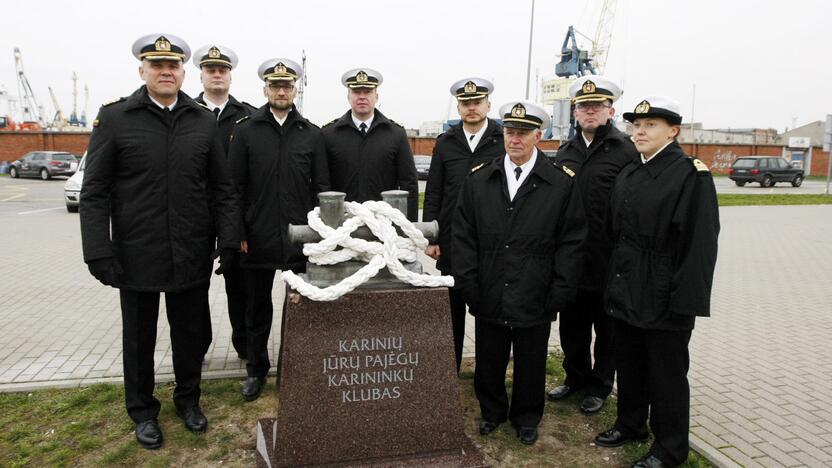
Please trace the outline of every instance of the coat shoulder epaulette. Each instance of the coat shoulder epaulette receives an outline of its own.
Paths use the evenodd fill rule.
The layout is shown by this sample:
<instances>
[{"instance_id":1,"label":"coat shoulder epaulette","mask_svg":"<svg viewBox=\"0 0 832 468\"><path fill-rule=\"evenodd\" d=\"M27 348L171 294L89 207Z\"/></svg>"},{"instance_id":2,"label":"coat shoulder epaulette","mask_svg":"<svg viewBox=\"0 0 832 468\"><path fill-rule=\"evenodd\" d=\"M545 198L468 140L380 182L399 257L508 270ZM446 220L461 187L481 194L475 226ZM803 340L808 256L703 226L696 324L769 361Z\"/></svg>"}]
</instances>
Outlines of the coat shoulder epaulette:
<instances>
[{"instance_id":1,"label":"coat shoulder epaulette","mask_svg":"<svg viewBox=\"0 0 832 468\"><path fill-rule=\"evenodd\" d=\"M257 107L254 106L247 102L243 101L240 102L251 111L257 110Z\"/></svg>"},{"instance_id":2,"label":"coat shoulder epaulette","mask_svg":"<svg viewBox=\"0 0 832 468\"><path fill-rule=\"evenodd\" d=\"M328 127L336 123L340 118L336 118L331 121L323 126L324 127Z\"/></svg>"},{"instance_id":3,"label":"coat shoulder epaulette","mask_svg":"<svg viewBox=\"0 0 832 468\"><path fill-rule=\"evenodd\" d=\"M390 123L403 129L404 129L404 126L393 120L392 119L388 119Z\"/></svg>"},{"instance_id":4,"label":"coat shoulder epaulette","mask_svg":"<svg viewBox=\"0 0 832 468\"><path fill-rule=\"evenodd\" d=\"M551 162L553 166L560 169L567 175L571 178L575 176L575 172L565 165L558 164L558 163L552 160Z\"/></svg>"},{"instance_id":5,"label":"coat shoulder epaulette","mask_svg":"<svg viewBox=\"0 0 832 468\"><path fill-rule=\"evenodd\" d=\"M482 163L472 168L469 174L473 174L474 173L486 165L486 163Z\"/></svg>"},{"instance_id":6,"label":"coat shoulder epaulette","mask_svg":"<svg viewBox=\"0 0 832 468\"><path fill-rule=\"evenodd\" d=\"M235 125L245 121L246 120L250 118L248 115L241 118L236 121L235 120Z\"/></svg>"},{"instance_id":7,"label":"coat shoulder epaulette","mask_svg":"<svg viewBox=\"0 0 832 468\"><path fill-rule=\"evenodd\" d=\"M707 165L697 158L693 157L688 157L687 159L689 160L695 169L699 172L710 172L709 167L708 169Z\"/></svg>"},{"instance_id":8,"label":"coat shoulder epaulette","mask_svg":"<svg viewBox=\"0 0 832 468\"><path fill-rule=\"evenodd\" d=\"M124 97L120 97L107 102L101 105L103 106L100 107L107 107L112 105L126 100L128 98Z\"/></svg>"}]
</instances>

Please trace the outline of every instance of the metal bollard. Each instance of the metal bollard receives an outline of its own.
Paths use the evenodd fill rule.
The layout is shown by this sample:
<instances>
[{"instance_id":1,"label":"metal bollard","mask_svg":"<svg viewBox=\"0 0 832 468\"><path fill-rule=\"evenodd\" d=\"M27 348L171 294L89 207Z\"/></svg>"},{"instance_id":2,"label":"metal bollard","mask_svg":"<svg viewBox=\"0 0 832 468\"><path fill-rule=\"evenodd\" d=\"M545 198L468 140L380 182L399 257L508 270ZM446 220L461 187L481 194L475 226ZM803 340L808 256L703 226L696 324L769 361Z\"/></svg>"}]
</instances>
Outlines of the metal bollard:
<instances>
[{"instance_id":1,"label":"metal bollard","mask_svg":"<svg viewBox=\"0 0 832 468\"><path fill-rule=\"evenodd\" d=\"M382 200L405 215L407 217L408 192L403 190L391 190L381 192Z\"/></svg>"},{"instance_id":2,"label":"metal bollard","mask_svg":"<svg viewBox=\"0 0 832 468\"><path fill-rule=\"evenodd\" d=\"M320 212L320 218L328 227L337 228L343 223L344 215L344 203L346 194L342 192L330 191L318 193Z\"/></svg>"}]
</instances>

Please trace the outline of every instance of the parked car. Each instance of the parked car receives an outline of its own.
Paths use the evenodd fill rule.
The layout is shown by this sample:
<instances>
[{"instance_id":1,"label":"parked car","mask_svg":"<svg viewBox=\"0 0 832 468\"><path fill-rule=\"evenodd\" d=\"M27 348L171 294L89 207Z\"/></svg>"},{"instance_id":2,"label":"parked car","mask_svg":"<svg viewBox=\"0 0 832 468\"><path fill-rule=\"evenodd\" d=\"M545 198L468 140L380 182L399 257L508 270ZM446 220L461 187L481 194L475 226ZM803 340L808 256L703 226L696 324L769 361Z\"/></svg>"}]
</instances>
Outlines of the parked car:
<instances>
[{"instance_id":1,"label":"parked car","mask_svg":"<svg viewBox=\"0 0 832 468\"><path fill-rule=\"evenodd\" d=\"M427 179L432 158L431 156L425 155L414 155L414 159L417 172L418 179L423 180Z\"/></svg>"},{"instance_id":2,"label":"parked car","mask_svg":"<svg viewBox=\"0 0 832 468\"><path fill-rule=\"evenodd\" d=\"M794 167L782 157L760 156L751 156L747 157L740 157L734 162L729 173L729 178L735 182L737 186L743 186L748 182L754 182L759 183L761 187L769 187L773 186L778 182L789 182L795 187L799 187L802 183L804 179L804 170Z\"/></svg>"},{"instance_id":3,"label":"parked car","mask_svg":"<svg viewBox=\"0 0 832 468\"><path fill-rule=\"evenodd\" d=\"M48 180L56 176L71 176L76 172L77 161L76 156L68 152L46 151L34 151L28 153L18 160L12 163L9 168L9 174L11 178L24 177L39 177L44 180Z\"/></svg>"},{"instance_id":4,"label":"parked car","mask_svg":"<svg viewBox=\"0 0 832 468\"><path fill-rule=\"evenodd\" d=\"M80 193L83 182L83 176L86 159L86 152L78 165L77 171L66 181L64 188L64 193L66 206L66 210L71 213L79 212L80 200Z\"/></svg>"}]
</instances>

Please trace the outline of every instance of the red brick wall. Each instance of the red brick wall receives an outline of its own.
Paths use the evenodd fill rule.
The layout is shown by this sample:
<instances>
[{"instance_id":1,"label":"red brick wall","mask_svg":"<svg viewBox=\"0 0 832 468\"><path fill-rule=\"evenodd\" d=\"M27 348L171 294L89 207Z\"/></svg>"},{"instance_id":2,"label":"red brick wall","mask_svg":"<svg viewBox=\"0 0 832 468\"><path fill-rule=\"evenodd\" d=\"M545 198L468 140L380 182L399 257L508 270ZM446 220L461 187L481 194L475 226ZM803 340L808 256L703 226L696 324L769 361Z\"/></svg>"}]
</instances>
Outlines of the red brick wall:
<instances>
[{"instance_id":1,"label":"red brick wall","mask_svg":"<svg viewBox=\"0 0 832 468\"><path fill-rule=\"evenodd\" d=\"M21 132L0 132L0 161L14 161L29 151L40 150L68 151L80 155L85 151L89 140L89 133ZM735 159L740 156L757 155L765 155L778 156L782 155L782 146L776 145L688 144L682 144L685 152L700 159L708 165L714 173L726 173ZM810 175L826 175L830 153L824 151L819 147L814 147ZM409 141L414 154L432 155L435 144L435 137L410 137ZM546 150L556 150L560 144L557 140L540 141L539 148Z\"/></svg>"},{"instance_id":2,"label":"red brick wall","mask_svg":"<svg viewBox=\"0 0 832 468\"><path fill-rule=\"evenodd\" d=\"M73 133L37 132L0 132L0 161L14 161L29 152L38 150L45 151L66 151L82 156L88 144L90 133L84 132Z\"/></svg>"},{"instance_id":3,"label":"red brick wall","mask_svg":"<svg viewBox=\"0 0 832 468\"><path fill-rule=\"evenodd\" d=\"M685 152L700 159L708 165L714 173L727 174L731 165L738 157L754 155L783 156L783 146L777 145L754 145L682 144ZM826 175L830 153L822 151L822 147L814 147L812 151L812 161L810 175Z\"/></svg>"}]
</instances>

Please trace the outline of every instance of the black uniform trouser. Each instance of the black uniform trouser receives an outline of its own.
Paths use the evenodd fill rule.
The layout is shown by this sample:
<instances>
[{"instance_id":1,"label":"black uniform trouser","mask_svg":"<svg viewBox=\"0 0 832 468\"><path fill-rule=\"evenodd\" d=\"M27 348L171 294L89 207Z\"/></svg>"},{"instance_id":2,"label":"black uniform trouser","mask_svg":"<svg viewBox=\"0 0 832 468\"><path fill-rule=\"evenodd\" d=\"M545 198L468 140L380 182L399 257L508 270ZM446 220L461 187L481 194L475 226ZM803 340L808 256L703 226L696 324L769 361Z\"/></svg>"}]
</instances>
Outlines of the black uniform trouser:
<instances>
[{"instance_id":1,"label":"black uniform trouser","mask_svg":"<svg viewBox=\"0 0 832 468\"><path fill-rule=\"evenodd\" d=\"M225 283L225 288L227 300L229 320L232 328L232 344L236 352L240 355L247 356L246 323L245 319L247 302L247 295L245 277L245 271L239 266L239 254L229 269L223 274Z\"/></svg>"},{"instance_id":2,"label":"black uniform trouser","mask_svg":"<svg viewBox=\"0 0 832 468\"><path fill-rule=\"evenodd\" d=\"M122 289L120 293L122 316L124 382L127 413L135 423L158 417L161 403L153 396L155 382L154 375L154 355L156 343L160 293L131 291ZM206 287L202 285L183 291L165 293L166 312L169 325L176 385L173 396L176 408L185 408L198 404L200 396L200 389L203 334L203 324Z\"/></svg>"},{"instance_id":3,"label":"black uniform trouser","mask_svg":"<svg viewBox=\"0 0 832 468\"><path fill-rule=\"evenodd\" d=\"M614 318L614 334L618 381L617 419L615 426L624 433L631 435L646 433L645 426L649 416L650 428L655 438L650 452L664 462L673 466L683 463L687 458L689 450L689 400L690 396L687 374L689 366L688 344L691 336L691 330L655 330L636 327Z\"/></svg>"},{"instance_id":4,"label":"black uniform trouser","mask_svg":"<svg viewBox=\"0 0 832 468\"><path fill-rule=\"evenodd\" d=\"M204 286L204 293L203 316L202 320L203 326L203 346L202 351L203 359L207 353L213 340L210 305L209 300L209 294L210 282Z\"/></svg>"},{"instance_id":5,"label":"black uniform trouser","mask_svg":"<svg viewBox=\"0 0 832 468\"><path fill-rule=\"evenodd\" d=\"M461 293L452 287L448 288L449 296L452 327L456 365L457 372L459 372L462 357L465 334L466 308L466 303Z\"/></svg>"},{"instance_id":6,"label":"black uniform trouser","mask_svg":"<svg viewBox=\"0 0 832 468\"><path fill-rule=\"evenodd\" d=\"M606 314L603 305L602 293L598 291L579 290L573 303L569 304L559 316L560 321L559 330L561 345L564 354L563 365L566 374L564 385L577 389L585 388L587 395L605 398L611 393L615 374L612 318ZM592 354L590 353L593 327L595 331L595 341ZM593 355L595 361L593 366L592 359Z\"/></svg>"},{"instance_id":7,"label":"black uniform trouser","mask_svg":"<svg viewBox=\"0 0 832 468\"><path fill-rule=\"evenodd\" d=\"M247 352L245 325L246 291L244 270L239 267L239 256L235 256L234 262L223 275L224 276L229 318L232 329L232 344L236 352L245 357ZM210 308L207 291L209 284L206 288L206 297L204 317L204 348L203 355L207 354L212 340L212 329Z\"/></svg>"},{"instance_id":8,"label":"black uniform trouser","mask_svg":"<svg viewBox=\"0 0 832 468\"><path fill-rule=\"evenodd\" d=\"M508 418L515 427L520 426L536 427L542 418L545 402L545 371L548 341L551 327L550 322L527 328L515 328L494 324L479 319L475 320L475 375L474 380L475 392L480 404L483 419L499 424ZM506 371L512 347L514 360L512 394L510 409L505 385Z\"/></svg>"},{"instance_id":9,"label":"black uniform trouser","mask_svg":"<svg viewBox=\"0 0 832 468\"><path fill-rule=\"evenodd\" d=\"M245 315L245 324L247 343L247 362L246 367L248 376L264 378L268 373L270 366L268 351L268 342L273 320L273 312L272 290L276 271L263 269L245 269L245 279L247 294L247 305Z\"/></svg>"}]
</instances>

